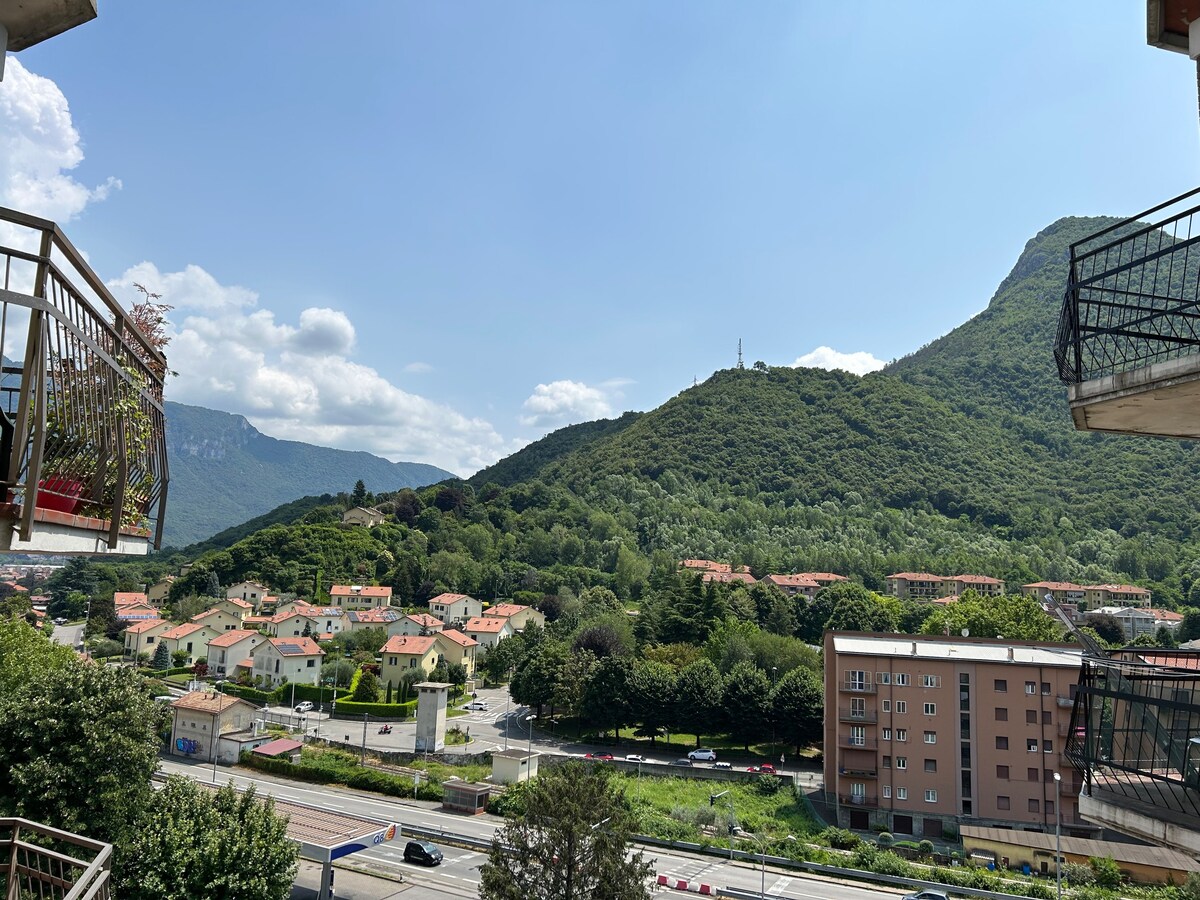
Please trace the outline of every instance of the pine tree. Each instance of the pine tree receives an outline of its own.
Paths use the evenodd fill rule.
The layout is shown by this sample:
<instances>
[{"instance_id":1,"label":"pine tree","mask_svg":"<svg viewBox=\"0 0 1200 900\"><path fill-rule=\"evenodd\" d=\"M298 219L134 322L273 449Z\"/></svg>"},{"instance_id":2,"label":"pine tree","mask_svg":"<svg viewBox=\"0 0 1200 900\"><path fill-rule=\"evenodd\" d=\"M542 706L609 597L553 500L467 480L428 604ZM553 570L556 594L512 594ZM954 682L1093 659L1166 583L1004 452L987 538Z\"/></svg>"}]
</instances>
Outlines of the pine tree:
<instances>
[{"instance_id":1,"label":"pine tree","mask_svg":"<svg viewBox=\"0 0 1200 900\"><path fill-rule=\"evenodd\" d=\"M386 698L385 702L388 704L392 704L393 701L392 694L393 687L390 679L387 683Z\"/></svg>"},{"instance_id":2,"label":"pine tree","mask_svg":"<svg viewBox=\"0 0 1200 900\"><path fill-rule=\"evenodd\" d=\"M364 482L360 479L356 483L351 496L351 503L352 507L360 507L365 505L367 498L367 493Z\"/></svg>"},{"instance_id":3,"label":"pine tree","mask_svg":"<svg viewBox=\"0 0 1200 900\"><path fill-rule=\"evenodd\" d=\"M160 640L154 654L150 665L153 669L162 671L170 668L171 663L169 650L166 642Z\"/></svg>"}]
</instances>

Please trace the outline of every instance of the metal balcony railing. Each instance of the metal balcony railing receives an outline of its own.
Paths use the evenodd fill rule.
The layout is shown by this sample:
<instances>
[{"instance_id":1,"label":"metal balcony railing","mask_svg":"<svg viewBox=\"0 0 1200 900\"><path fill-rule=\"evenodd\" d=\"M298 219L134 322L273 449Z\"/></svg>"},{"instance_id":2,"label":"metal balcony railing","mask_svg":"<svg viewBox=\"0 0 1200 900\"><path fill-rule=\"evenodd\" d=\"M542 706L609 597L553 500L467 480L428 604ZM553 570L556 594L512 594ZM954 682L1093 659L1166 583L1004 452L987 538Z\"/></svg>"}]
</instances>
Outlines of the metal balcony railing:
<instances>
[{"instance_id":1,"label":"metal balcony railing","mask_svg":"<svg viewBox=\"0 0 1200 900\"><path fill-rule=\"evenodd\" d=\"M1200 247L1200 188L1102 230L1070 246L1070 269L1056 340L1055 355L1060 377L1065 383L1075 384L1200 352Z\"/></svg>"},{"instance_id":2,"label":"metal balcony railing","mask_svg":"<svg viewBox=\"0 0 1200 900\"><path fill-rule=\"evenodd\" d=\"M843 722L862 724L875 724L877 721L877 712L874 710L857 710L853 708L839 708L839 720Z\"/></svg>"},{"instance_id":3,"label":"metal balcony railing","mask_svg":"<svg viewBox=\"0 0 1200 900\"><path fill-rule=\"evenodd\" d=\"M160 545L168 481L162 392L166 363L55 223L0 207L0 438L0 476L5 493L0 495L0 511L22 543L21 549L38 549L34 536L40 525L97 532L96 549L113 551L120 542Z\"/></svg>"},{"instance_id":4,"label":"metal balcony railing","mask_svg":"<svg viewBox=\"0 0 1200 900\"><path fill-rule=\"evenodd\" d=\"M0 872L6 873L6 898L38 898L42 900L108 900L110 893L112 846L20 818L0 818Z\"/></svg>"}]
</instances>

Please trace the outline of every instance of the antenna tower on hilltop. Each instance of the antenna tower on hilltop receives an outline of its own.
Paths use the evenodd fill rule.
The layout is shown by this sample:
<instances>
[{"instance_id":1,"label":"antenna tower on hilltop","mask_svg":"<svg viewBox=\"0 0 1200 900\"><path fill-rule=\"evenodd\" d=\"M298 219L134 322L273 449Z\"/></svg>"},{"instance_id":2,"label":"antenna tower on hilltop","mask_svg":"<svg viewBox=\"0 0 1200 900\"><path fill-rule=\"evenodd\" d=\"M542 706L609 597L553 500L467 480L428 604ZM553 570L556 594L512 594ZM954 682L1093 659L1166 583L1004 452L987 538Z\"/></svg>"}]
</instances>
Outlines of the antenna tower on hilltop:
<instances>
[{"instance_id":1,"label":"antenna tower on hilltop","mask_svg":"<svg viewBox=\"0 0 1200 900\"><path fill-rule=\"evenodd\" d=\"M738 345L737 364L737 369L744 369L743 357L742 352L742 341L739 337Z\"/></svg>"}]
</instances>

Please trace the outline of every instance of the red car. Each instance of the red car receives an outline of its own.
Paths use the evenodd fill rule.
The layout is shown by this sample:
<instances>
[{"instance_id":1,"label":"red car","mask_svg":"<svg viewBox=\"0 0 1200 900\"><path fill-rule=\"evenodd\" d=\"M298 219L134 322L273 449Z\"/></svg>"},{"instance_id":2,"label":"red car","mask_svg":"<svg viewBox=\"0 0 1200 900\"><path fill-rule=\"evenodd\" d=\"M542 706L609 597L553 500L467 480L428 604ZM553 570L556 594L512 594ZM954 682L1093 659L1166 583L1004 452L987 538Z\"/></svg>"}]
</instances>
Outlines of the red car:
<instances>
[{"instance_id":1,"label":"red car","mask_svg":"<svg viewBox=\"0 0 1200 900\"><path fill-rule=\"evenodd\" d=\"M614 755L606 752L600 753L588 753L583 758L600 761L610 761L614 760Z\"/></svg>"},{"instance_id":2,"label":"red car","mask_svg":"<svg viewBox=\"0 0 1200 900\"><path fill-rule=\"evenodd\" d=\"M755 765L748 767L747 771L751 772L769 774L777 774L775 766L769 763L765 763L761 765Z\"/></svg>"}]
</instances>

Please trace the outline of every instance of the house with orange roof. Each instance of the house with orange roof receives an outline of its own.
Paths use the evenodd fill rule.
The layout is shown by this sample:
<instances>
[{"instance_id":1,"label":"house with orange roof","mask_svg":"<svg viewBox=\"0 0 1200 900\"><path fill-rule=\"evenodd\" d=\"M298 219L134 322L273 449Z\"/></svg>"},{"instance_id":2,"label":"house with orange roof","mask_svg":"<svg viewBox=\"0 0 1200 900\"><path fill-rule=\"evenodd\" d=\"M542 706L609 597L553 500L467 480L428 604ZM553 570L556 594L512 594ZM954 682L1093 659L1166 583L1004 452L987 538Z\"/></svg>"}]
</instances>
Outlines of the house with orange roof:
<instances>
[{"instance_id":1,"label":"house with orange roof","mask_svg":"<svg viewBox=\"0 0 1200 900\"><path fill-rule=\"evenodd\" d=\"M313 636L323 640L347 629L347 610L337 606L325 607L316 607L292 605L285 610L269 618L264 630L273 637L295 637L304 636L307 630L309 636Z\"/></svg>"},{"instance_id":2,"label":"house with orange roof","mask_svg":"<svg viewBox=\"0 0 1200 900\"><path fill-rule=\"evenodd\" d=\"M1039 600L1044 600L1046 594L1050 594L1057 603L1068 603L1077 604L1085 599L1085 588L1077 584L1066 582L1040 581L1021 586L1021 593Z\"/></svg>"},{"instance_id":3,"label":"house with orange roof","mask_svg":"<svg viewBox=\"0 0 1200 900\"><path fill-rule=\"evenodd\" d=\"M442 630L445 626L441 619L429 614L420 613L401 617L397 623L395 634L410 636L430 635ZM393 634L390 630L389 637Z\"/></svg>"},{"instance_id":4,"label":"house with orange roof","mask_svg":"<svg viewBox=\"0 0 1200 900\"><path fill-rule=\"evenodd\" d=\"M438 638L434 635L420 636L397 635L389 638L379 652L382 658L381 669L381 679L391 685L393 690L398 687L403 674L408 671L419 669L427 676L437 665L439 658Z\"/></svg>"},{"instance_id":5,"label":"house with orange roof","mask_svg":"<svg viewBox=\"0 0 1200 900\"><path fill-rule=\"evenodd\" d=\"M254 649L266 638L257 631L245 629L235 629L223 633L208 642L207 660L211 673L223 677L231 676L239 669L252 670Z\"/></svg>"},{"instance_id":6,"label":"house with orange roof","mask_svg":"<svg viewBox=\"0 0 1200 900\"><path fill-rule=\"evenodd\" d=\"M731 583L738 582L749 584L754 584L758 582L751 573L743 571L731 572L720 572L706 571L701 574L701 578L703 582Z\"/></svg>"},{"instance_id":7,"label":"house with orange roof","mask_svg":"<svg viewBox=\"0 0 1200 900\"><path fill-rule=\"evenodd\" d=\"M176 579L174 575L166 575L155 583L147 588L146 594L148 600L152 605L159 606L168 599L171 588Z\"/></svg>"},{"instance_id":8,"label":"house with orange roof","mask_svg":"<svg viewBox=\"0 0 1200 900\"><path fill-rule=\"evenodd\" d=\"M828 587L834 584L848 581L849 579L845 576L834 573L822 572L804 572L797 573L798 577L815 582L823 588Z\"/></svg>"},{"instance_id":9,"label":"house with orange roof","mask_svg":"<svg viewBox=\"0 0 1200 900\"><path fill-rule=\"evenodd\" d=\"M226 588L226 598L236 598L249 603L257 610L263 600L269 593L269 588L260 583L252 581L243 581Z\"/></svg>"},{"instance_id":10,"label":"house with orange roof","mask_svg":"<svg viewBox=\"0 0 1200 900\"><path fill-rule=\"evenodd\" d=\"M400 623L404 616L403 612L397 609L380 607L358 610L350 609L345 611L347 628L352 632L370 628L384 628L390 636L394 634L402 633Z\"/></svg>"},{"instance_id":11,"label":"house with orange roof","mask_svg":"<svg viewBox=\"0 0 1200 900\"><path fill-rule=\"evenodd\" d=\"M1085 600L1089 609L1108 605L1138 608L1150 608L1152 598L1151 591L1133 585L1119 584L1102 584L1100 585L1085 586Z\"/></svg>"},{"instance_id":12,"label":"house with orange roof","mask_svg":"<svg viewBox=\"0 0 1200 900\"><path fill-rule=\"evenodd\" d=\"M705 559L685 559L680 562L682 568L698 572L708 572L723 573L727 574L733 572L730 564L717 562Z\"/></svg>"},{"instance_id":13,"label":"house with orange roof","mask_svg":"<svg viewBox=\"0 0 1200 900\"><path fill-rule=\"evenodd\" d=\"M119 611L122 607L139 605L146 606L151 605L146 593L142 592L115 592L113 596L114 605Z\"/></svg>"},{"instance_id":14,"label":"house with orange roof","mask_svg":"<svg viewBox=\"0 0 1200 900\"><path fill-rule=\"evenodd\" d=\"M967 574L949 576L943 580L943 592L948 592L959 596L967 590L974 590L977 594L987 597L996 597L1003 596L1005 592L1005 582L1001 580L987 576Z\"/></svg>"},{"instance_id":15,"label":"house with orange roof","mask_svg":"<svg viewBox=\"0 0 1200 900\"><path fill-rule=\"evenodd\" d=\"M161 618L161 611L146 604L137 604L135 605L127 605L117 608L116 613L118 619L124 622L132 622Z\"/></svg>"},{"instance_id":16,"label":"house with orange roof","mask_svg":"<svg viewBox=\"0 0 1200 900\"><path fill-rule=\"evenodd\" d=\"M336 585L330 587L329 595L331 604L349 609L354 608L386 607L391 605L392 588L388 586Z\"/></svg>"},{"instance_id":17,"label":"house with orange roof","mask_svg":"<svg viewBox=\"0 0 1200 900\"><path fill-rule=\"evenodd\" d=\"M140 652L147 652L152 655L157 648L158 641L163 634L174 627L173 623L159 618L154 618L133 622L124 631L124 658L131 660L136 660Z\"/></svg>"},{"instance_id":18,"label":"house with orange roof","mask_svg":"<svg viewBox=\"0 0 1200 900\"><path fill-rule=\"evenodd\" d=\"M513 636L516 632L507 618L482 616L469 619L459 631L476 641L480 647L486 650L496 646L500 641Z\"/></svg>"},{"instance_id":19,"label":"house with orange roof","mask_svg":"<svg viewBox=\"0 0 1200 900\"><path fill-rule=\"evenodd\" d=\"M529 606L507 603L500 603L491 607L484 612L484 617L494 617L507 619L515 632L522 632L531 622L541 627L545 628L545 616L537 610Z\"/></svg>"},{"instance_id":20,"label":"house with orange roof","mask_svg":"<svg viewBox=\"0 0 1200 900\"><path fill-rule=\"evenodd\" d=\"M217 600L212 604L211 608L223 610L236 618L242 622L246 617L254 614L255 608L252 603L235 597L231 598L226 598Z\"/></svg>"},{"instance_id":21,"label":"house with orange roof","mask_svg":"<svg viewBox=\"0 0 1200 900\"><path fill-rule=\"evenodd\" d=\"M169 751L173 754L210 762L218 759L221 737L250 729L258 708L239 698L215 692L193 691L171 703L173 718ZM227 755L221 755L221 761L237 762L236 757L229 759Z\"/></svg>"},{"instance_id":22,"label":"house with orange roof","mask_svg":"<svg viewBox=\"0 0 1200 900\"><path fill-rule=\"evenodd\" d=\"M474 639L454 629L445 629L434 635L440 656L448 663L455 663L463 665L469 679L474 677L476 662L476 655L479 645Z\"/></svg>"},{"instance_id":23,"label":"house with orange roof","mask_svg":"<svg viewBox=\"0 0 1200 900\"><path fill-rule=\"evenodd\" d=\"M183 665L192 665L207 652L207 643L221 633L206 625L193 622L188 622L174 627L162 633L159 639L167 644L169 653L182 652L186 654L186 661Z\"/></svg>"},{"instance_id":24,"label":"house with orange roof","mask_svg":"<svg viewBox=\"0 0 1200 900\"><path fill-rule=\"evenodd\" d=\"M885 590L888 595L901 599L920 599L929 600L943 595L943 585L944 579L939 576L926 573L901 572L886 576L885 583Z\"/></svg>"},{"instance_id":25,"label":"house with orange roof","mask_svg":"<svg viewBox=\"0 0 1200 900\"><path fill-rule=\"evenodd\" d=\"M253 670L255 678L261 678L262 682L273 687L286 682L310 684L319 684L321 661L324 653L312 638L300 637L271 637L259 643L253 655L254 665Z\"/></svg>"},{"instance_id":26,"label":"house with orange roof","mask_svg":"<svg viewBox=\"0 0 1200 900\"><path fill-rule=\"evenodd\" d=\"M449 625L464 622L469 619L483 615L482 602L468 595L456 593L443 593L431 599L429 605L431 614L441 620L444 624Z\"/></svg>"},{"instance_id":27,"label":"house with orange roof","mask_svg":"<svg viewBox=\"0 0 1200 900\"><path fill-rule=\"evenodd\" d=\"M229 631L241 628L243 617L232 615L224 609L215 607L204 611L192 617L190 621L207 625L218 632Z\"/></svg>"},{"instance_id":28,"label":"house with orange roof","mask_svg":"<svg viewBox=\"0 0 1200 900\"><path fill-rule=\"evenodd\" d=\"M798 574L787 575L769 574L760 579L764 583L775 586L789 596L803 596L812 599L821 588L820 584L814 580Z\"/></svg>"}]
</instances>

